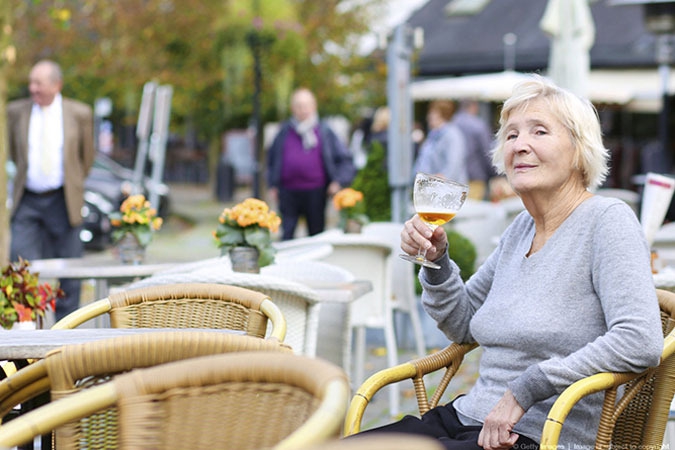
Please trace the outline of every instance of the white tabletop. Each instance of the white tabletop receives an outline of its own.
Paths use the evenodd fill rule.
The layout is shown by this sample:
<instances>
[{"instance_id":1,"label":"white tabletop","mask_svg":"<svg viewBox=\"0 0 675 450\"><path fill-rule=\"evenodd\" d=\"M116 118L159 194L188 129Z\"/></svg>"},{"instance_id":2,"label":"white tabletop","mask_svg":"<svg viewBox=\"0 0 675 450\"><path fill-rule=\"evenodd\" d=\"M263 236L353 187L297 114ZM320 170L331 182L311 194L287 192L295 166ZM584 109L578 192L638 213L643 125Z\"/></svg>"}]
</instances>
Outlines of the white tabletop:
<instances>
[{"instance_id":1,"label":"white tabletop","mask_svg":"<svg viewBox=\"0 0 675 450\"><path fill-rule=\"evenodd\" d=\"M110 279L130 279L152 275L158 271L165 270L176 265L173 263L154 263L133 265L123 264L114 258L104 259L78 258L58 258L54 259L41 259L31 261L31 270L39 273L42 278L62 278L95 279L101 278Z\"/></svg>"},{"instance_id":2,"label":"white tabletop","mask_svg":"<svg viewBox=\"0 0 675 450\"><path fill-rule=\"evenodd\" d=\"M218 329L182 329L148 328L75 328L77 329L43 330L0 330L0 360L29 359L37 359L42 358L50 351L61 347L65 345L81 343L140 333L176 331L174 332L192 332L196 331L203 332L224 332L236 334L245 334L241 331Z\"/></svg>"}]
</instances>

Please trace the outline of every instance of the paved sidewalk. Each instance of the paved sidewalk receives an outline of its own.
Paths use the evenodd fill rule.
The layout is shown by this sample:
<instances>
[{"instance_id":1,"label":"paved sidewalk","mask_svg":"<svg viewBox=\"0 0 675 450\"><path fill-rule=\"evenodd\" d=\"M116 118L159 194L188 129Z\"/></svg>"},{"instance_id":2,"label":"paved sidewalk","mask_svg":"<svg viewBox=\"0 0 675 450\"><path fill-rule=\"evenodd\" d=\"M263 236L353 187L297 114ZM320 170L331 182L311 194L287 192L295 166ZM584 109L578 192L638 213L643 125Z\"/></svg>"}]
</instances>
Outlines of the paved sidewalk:
<instances>
[{"instance_id":1,"label":"paved sidewalk","mask_svg":"<svg viewBox=\"0 0 675 450\"><path fill-rule=\"evenodd\" d=\"M225 203L218 201L212 189L204 185L179 184L170 186L170 214L162 228L154 237L152 242L147 249L147 259L152 261L175 262L192 261L219 256L220 252L216 247L212 233L216 229L218 217L224 208L244 199L250 194L246 189L237 191L232 202ZM388 397L386 389L376 396L366 410L362 428L366 429L385 424L396 419L390 416ZM386 367L386 355L384 350L382 333L378 330L367 333L368 355L365 368L366 377ZM448 389L447 402L458 393L465 392L475 379L477 353L467 356L464 367L455 377ZM446 345L447 341L436 329L432 320L422 311L423 325L429 351ZM404 382L401 388L401 414L416 414L417 408L412 382ZM399 362L404 362L415 358L412 342L403 342L399 354ZM438 376L431 378L426 387L433 392ZM335 226L336 217L329 211L328 226ZM401 327L408 321L400 320Z\"/></svg>"}]
</instances>

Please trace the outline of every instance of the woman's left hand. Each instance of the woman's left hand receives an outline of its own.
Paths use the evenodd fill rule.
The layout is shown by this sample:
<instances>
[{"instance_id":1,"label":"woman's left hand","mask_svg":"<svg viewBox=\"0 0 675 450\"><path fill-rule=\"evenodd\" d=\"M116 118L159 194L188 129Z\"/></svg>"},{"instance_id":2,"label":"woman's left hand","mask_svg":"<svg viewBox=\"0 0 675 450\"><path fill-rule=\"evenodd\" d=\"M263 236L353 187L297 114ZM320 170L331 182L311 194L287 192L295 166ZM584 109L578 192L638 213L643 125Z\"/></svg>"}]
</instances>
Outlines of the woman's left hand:
<instances>
[{"instance_id":1,"label":"woman's left hand","mask_svg":"<svg viewBox=\"0 0 675 450\"><path fill-rule=\"evenodd\" d=\"M519 437L519 435L511 431L526 411L520 406L510 390L508 390L485 419L483 427L479 435L477 444L487 450L502 450L510 448L514 445Z\"/></svg>"}]
</instances>

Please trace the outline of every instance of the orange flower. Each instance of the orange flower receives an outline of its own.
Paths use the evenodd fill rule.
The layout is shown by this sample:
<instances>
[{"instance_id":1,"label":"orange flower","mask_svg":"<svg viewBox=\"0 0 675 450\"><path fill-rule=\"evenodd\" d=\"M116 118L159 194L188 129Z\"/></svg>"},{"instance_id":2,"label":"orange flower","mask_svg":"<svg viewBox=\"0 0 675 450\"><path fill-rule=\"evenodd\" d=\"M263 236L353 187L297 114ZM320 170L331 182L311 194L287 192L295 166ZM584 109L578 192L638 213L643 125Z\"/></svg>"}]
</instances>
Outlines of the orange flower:
<instances>
[{"instance_id":1,"label":"orange flower","mask_svg":"<svg viewBox=\"0 0 675 450\"><path fill-rule=\"evenodd\" d=\"M333 204L336 210L341 210L347 208L354 208L357 204L363 200L363 193L359 191L355 190L351 188L345 188L336 193L333 199Z\"/></svg>"},{"instance_id":2,"label":"orange flower","mask_svg":"<svg viewBox=\"0 0 675 450\"><path fill-rule=\"evenodd\" d=\"M152 232L159 230L163 223L163 219L157 216L157 210L151 207L151 203L147 201L144 195L139 194L130 196L125 199L119 209L109 215L111 225L116 229L112 231L115 242L127 233L132 233L143 246L148 245L152 237Z\"/></svg>"}]
</instances>

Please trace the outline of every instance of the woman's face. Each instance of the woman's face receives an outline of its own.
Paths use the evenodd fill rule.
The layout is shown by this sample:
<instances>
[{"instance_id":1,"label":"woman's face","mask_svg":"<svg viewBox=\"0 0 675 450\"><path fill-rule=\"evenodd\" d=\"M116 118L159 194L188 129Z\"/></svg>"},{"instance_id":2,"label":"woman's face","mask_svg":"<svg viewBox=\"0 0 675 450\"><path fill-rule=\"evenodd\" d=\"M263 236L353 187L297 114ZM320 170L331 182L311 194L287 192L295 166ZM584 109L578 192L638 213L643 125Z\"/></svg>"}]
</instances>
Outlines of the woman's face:
<instances>
[{"instance_id":1,"label":"woman's face","mask_svg":"<svg viewBox=\"0 0 675 450\"><path fill-rule=\"evenodd\" d=\"M438 111L435 109L430 109L427 114L427 123L430 129L436 129L444 125L445 122Z\"/></svg>"},{"instance_id":2,"label":"woman's face","mask_svg":"<svg viewBox=\"0 0 675 450\"><path fill-rule=\"evenodd\" d=\"M513 111L506 124L506 138L504 148L504 158L506 175L514 190L522 196L531 193L552 193L566 187L575 187L579 184L583 189L583 178L579 169L575 168L575 151L569 131L551 111L547 104L542 99L534 99L526 107Z\"/></svg>"}]
</instances>

